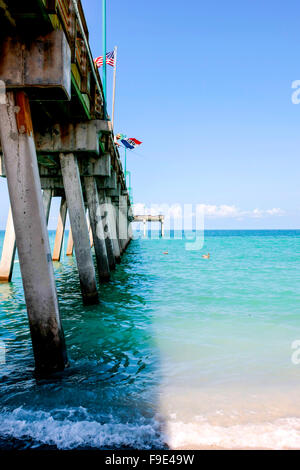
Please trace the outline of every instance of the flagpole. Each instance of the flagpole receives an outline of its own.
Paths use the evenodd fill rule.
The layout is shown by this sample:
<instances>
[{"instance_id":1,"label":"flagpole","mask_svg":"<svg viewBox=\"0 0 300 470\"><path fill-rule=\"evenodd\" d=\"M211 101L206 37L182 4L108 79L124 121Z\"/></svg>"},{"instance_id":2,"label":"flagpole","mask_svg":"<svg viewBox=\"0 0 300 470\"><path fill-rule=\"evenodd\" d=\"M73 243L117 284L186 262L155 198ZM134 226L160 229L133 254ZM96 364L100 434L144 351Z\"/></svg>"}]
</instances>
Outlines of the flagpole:
<instances>
[{"instance_id":1,"label":"flagpole","mask_svg":"<svg viewBox=\"0 0 300 470\"><path fill-rule=\"evenodd\" d=\"M117 46L115 46L114 51L114 60L115 62L114 67L113 86L113 96L112 115L112 128L114 128L114 123L115 105L115 101L116 83L116 79L117 61Z\"/></svg>"},{"instance_id":2,"label":"flagpole","mask_svg":"<svg viewBox=\"0 0 300 470\"><path fill-rule=\"evenodd\" d=\"M105 120L107 116L107 105L106 107L107 102L106 97L107 99L107 94L106 75L107 71L106 62L106 49L107 51L106 38L106 0L103 0L103 84L104 104L104 108Z\"/></svg>"}]
</instances>

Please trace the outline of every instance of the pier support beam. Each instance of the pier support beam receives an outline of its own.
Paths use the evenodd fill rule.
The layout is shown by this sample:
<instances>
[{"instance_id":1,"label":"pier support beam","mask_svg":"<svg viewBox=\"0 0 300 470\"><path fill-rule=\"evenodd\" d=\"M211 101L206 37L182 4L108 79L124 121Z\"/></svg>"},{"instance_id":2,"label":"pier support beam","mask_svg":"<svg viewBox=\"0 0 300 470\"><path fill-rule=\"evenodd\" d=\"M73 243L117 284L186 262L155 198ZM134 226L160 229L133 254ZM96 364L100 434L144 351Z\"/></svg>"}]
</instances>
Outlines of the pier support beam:
<instances>
[{"instance_id":1,"label":"pier support beam","mask_svg":"<svg viewBox=\"0 0 300 470\"><path fill-rule=\"evenodd\" d=\"M116 269L116 262L113 245L112 236L110 228L109 212L107 207L105 191L102 189L98 189L99 203L100 201L101 214L105 239L109 267L111 271Z\"/></svg>"},{"instance_id":2,"label":"pier support beam","mask_svg":"<svg viewBox=\"0 0 300 470\"><path fill-rule=\"evenodd\" d=\"M123 253L123 246L120 238L119 215L119 210L118 201L119 199L114 197L112 201L111 199L112 219L112 223L115 225L116 229L116 238L119 249L120 255L120 263L121 261L121 257Z\"/></svg>"},{"instance_id":3,"label":"pier support beam","mask_svg":"<svg viewBox=\"0 0 300 470\"><path fill-rule=\"evenodd\" d=\"M88 204L86 202L85 205L86 217L88 229L90 241L90 245L92 249L94 245L92 230L90 221L90 217L88 208Z\"/></svg>"},{"instance_id":4,"label":"pier support beam","mask_svg":"<svg viewBox=\"0 0 300 470\"><path fill-rule=\"evenodd\" d=\"M164 221L165 220L161 219L161 238L164 238L165 233L164 230Z\"/></svg>"},{"instance_id":5,"label":"pier support beam","mask_svg":"<svg viewBox=\"0 0 300 470\"><path fill-rule=\"evenodd\" d=\"M102 219L101 215L101 211L97 187L97 185L94 177L84 177L84 183L86 192L87 206L88 204L90 222L92 231L93 238L99 276L102 281L106 281L110 279L110 272L108 260Z\"/></svg>"},{"instance_id":6,"label":"pier support beam","mask_svg":"<svg viewBox=\"0 0 300 470\"><path fill-rule=\"evenodd\" d=\"M67 358L63 331L61 323L51 255L45 216L34 141L29 101L23 91L17 91L15 100L13 92L7 92L6 97L6 104L0 104L0 134L3 151L17 246L29 321L36 368L37 373L50 373L54 371L63 370L67 362Z\"/></svg>"},{"instance_id":7,"label":"pier support beam","mask_svg":"<svg viewBox=\"0 0 300 470\"><path fill-rule=\"evenodd\" d=\"M16 245L15 234L12 215L11 209L10 207L9 211L6 228L4 241L3 245L2 254L0 265L0 282L10 282L12 277L15 257L16 249Z\"/></svg>"},{"instance_id":8,"label":"pier support beam","mask_svg":"<svg viewBox=\"0 0 300 470\"><path fill-rule=\"evenodd\" d=\"M11 282L12 277L13 273L14 265L16 250L16 241L11 210L10 207L9 211L6 228L0 264L0 283L6 283ZM48 224L51 203L52 195L52 190L47 190L43 192L43 201L46 219L46 224Z\"/></svg>"},{"instance_id":9,"label":"pier support beam","mask_svg":"<svg viewBox=\"0 0 300 470\"><path fill-rule=\"evenodd\" d=\"M131 204L128 208L128 237L127 248L131 242L133 238L133 235L132 222L134 219L133 212Z\"/></svg>"},{"instance_id":10,"label":"pier support beam","mask_svg":"<svg viewBox=\"0 0 300 470\"><path fill-rule=\"evenodd\" d=\"M131 223L128 220L128 237L125 244L125 251L126 251L128 247L132 240L133 236Z\"/></svg>"},{"instance_id":11,"label":"pier support beam","mask_svg":"<svg viewBox=\"0 0 300 470\"><path fill-rule=\"evenodd\" d=\"M89 235L90 241L90 245L92 249L94 247L94 243L92 229L90 219L89 213L87 210L87 220Z\"/></svg>"},{"instance_id":12,"label":"pier support beam","mask_svg":"<svg viewBox=\"0 0 300 470\"><path fill-rule=\"evenodd\" d=\"M52 260L55 261L59 262L61 258L61 253L64 235L65 231L65 227L67 211L67 203L65 198L63 197L61 201L60 209L57 228L55 241Z\"/></svg>"},{"instance_id":13,"label":"pier support beam","mask_svg":"<svg viewBox=\"0 0 300 470\"><path fill-rule=\"evenodd\" d=\"M133 236L132 221L131 223L130 221L128 230L129 234L128 245L130 244L133 239L134 234Z\"/></svg>"},{"instance_id":14,"label":"pier support beam","mask_svg":"<svg viewBox=\"0 0 300 470\"><path fill-rule=\"evenodd\" d=\"M76 257L80 281L84 304L94 304L99 302L96 283L95 270L92 257L84 203L80 178L78 167L77 160L73 153L66 154L60 153L60 161L65 192L67 201Z\"/></svg>"},{"instance_id":15,"label":"pier support beam","mask_svg":"<svg viewBox=\"0 0 300 470\"><path fill-rule=\"evenodd\" d=\"M117 222L117 227L118 235L121 251L123 253L126 251L128 239L128 214L127 197L122 195L120 195L117 199L117 201L118 205L116 206Z\"/></svg>"},{"instance_id":16,"label":"pier support beam","mask_svg":"<svg viewBox=\"0 0 300 470\"><path fill-rule=\"evenodd\" d=\"M70 227L68 239L66 255L68 256L72 256L73 255L74 245L72 232L71 227Z\"/></svg>"},{"instance_id":17,"label":"pier support beam","mask_svg":"<svg viewBox=\"0 0 300 470\"><path fill-rule=\"evenodd\" d=\"M44 190L43 193L43 202L45 214L46 222L47 226L48 224L49 218L51 206L52 196L52 190L50 189L48 190Z\"/></svg>"},{"instance_id":18,"label":"pier support beam","mask_svg":"<svg viewBox=\"0 0 300 470\"><path fill-rule=\"evenodd\" d=\"M121 254L119 241L118 236L117 223L117 219L115 209L112 203L111 197L106 197L106 203L107 221L109 228L110 237L112 242L114 256L117 264L120 264L121 260Z\"/></svg>"}]
</instances>

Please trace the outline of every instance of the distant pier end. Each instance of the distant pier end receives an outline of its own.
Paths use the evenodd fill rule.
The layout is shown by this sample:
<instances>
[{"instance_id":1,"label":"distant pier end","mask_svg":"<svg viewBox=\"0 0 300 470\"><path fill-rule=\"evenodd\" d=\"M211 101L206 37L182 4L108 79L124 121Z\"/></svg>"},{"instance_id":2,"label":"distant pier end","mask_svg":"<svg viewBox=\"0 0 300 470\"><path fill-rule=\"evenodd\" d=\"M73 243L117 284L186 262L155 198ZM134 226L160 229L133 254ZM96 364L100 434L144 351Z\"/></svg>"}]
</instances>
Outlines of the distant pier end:
<instances>
[{"instance_id":1,"label":"distant pier end","mask_svg":"<svg viewBox=\"0 0 300 470\"><path fill-rule=\"evenodd\" d=\"M134 218L133 222L137 222L141 223L141 221L144 225L144 237L146 237L146 233L147 225L145 225L149 222L158 222L160 223L161 231L160 229L161 237L164 237L165 232L164 231L165 216L163 215L156 215L158 216L150 215L135 215Z\"/></svg>"}]
</instances>

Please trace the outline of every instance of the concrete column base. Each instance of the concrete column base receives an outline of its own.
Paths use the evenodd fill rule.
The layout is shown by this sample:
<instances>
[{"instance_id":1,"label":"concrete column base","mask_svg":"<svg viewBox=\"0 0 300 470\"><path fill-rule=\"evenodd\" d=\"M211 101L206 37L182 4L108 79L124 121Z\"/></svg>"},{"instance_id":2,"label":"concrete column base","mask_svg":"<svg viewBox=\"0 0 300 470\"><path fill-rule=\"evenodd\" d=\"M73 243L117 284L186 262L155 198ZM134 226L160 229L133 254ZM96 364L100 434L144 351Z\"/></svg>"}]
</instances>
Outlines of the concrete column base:
<instances>
[{"instance_id":1,"label":"concrete column base","mask_svg":"<svg viewBox=\"0 0 300 470\"><path fill-rule=\"evenodd\" d=\"M76 258L78 269L83 300L84 304L95 304L99 302L96 281L95 270L92 257L84 203L80 178L77 160L73 153L67 154L60 153L60 161L66 198L68 207Z\"/></svg>"},{"instance_id":2,"label":"concrete column base","mask_svg":"<svg viewBox=\"0 0 300 470\"><path fill-rule=\"evenodd\" d=\"M84 183L86 192L87 204L88 205L90 221L94 243L95 252L96 256L99 279L103 281L108 281L110 278L110 272L104 233L99 200L97 185L94 177L84 177Z\"/></svg>"},{"instance_id":3,"label":"concrete column base","mask_svg":"<svg viewBox=\"0 0 300 470\"><path fill-rule=\"evenodd\" d=\"M37 373L44 374L63 370L67 363L67 357L63 330L61 323L51 255L37 162L29 102L23 91L17 91L15 102L14 92L8 92L6 96L6 104L0 104L0 134L3 151L14 226L28 316L36 368Z\"/></svg>"}]
</instances>

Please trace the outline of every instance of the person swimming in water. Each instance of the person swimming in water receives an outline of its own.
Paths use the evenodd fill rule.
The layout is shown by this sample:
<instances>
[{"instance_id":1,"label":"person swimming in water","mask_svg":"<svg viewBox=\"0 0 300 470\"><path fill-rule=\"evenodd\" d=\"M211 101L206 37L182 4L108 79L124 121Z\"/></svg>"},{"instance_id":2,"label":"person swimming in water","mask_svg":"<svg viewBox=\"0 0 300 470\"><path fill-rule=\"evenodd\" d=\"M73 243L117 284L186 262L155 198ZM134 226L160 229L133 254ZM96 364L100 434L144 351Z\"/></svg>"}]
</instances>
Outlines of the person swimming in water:
<instances>
[{"instance_id":1,"label":"person swimming in water","mask_svg":"<svg viewBox=\"0 0 300 470\"><path fill-rule=\"evenodd\" d=\"M206 254L208 255L203 255L202 258L205 259L210 259L210 253Z\"/></svg>"}]
</instances>

